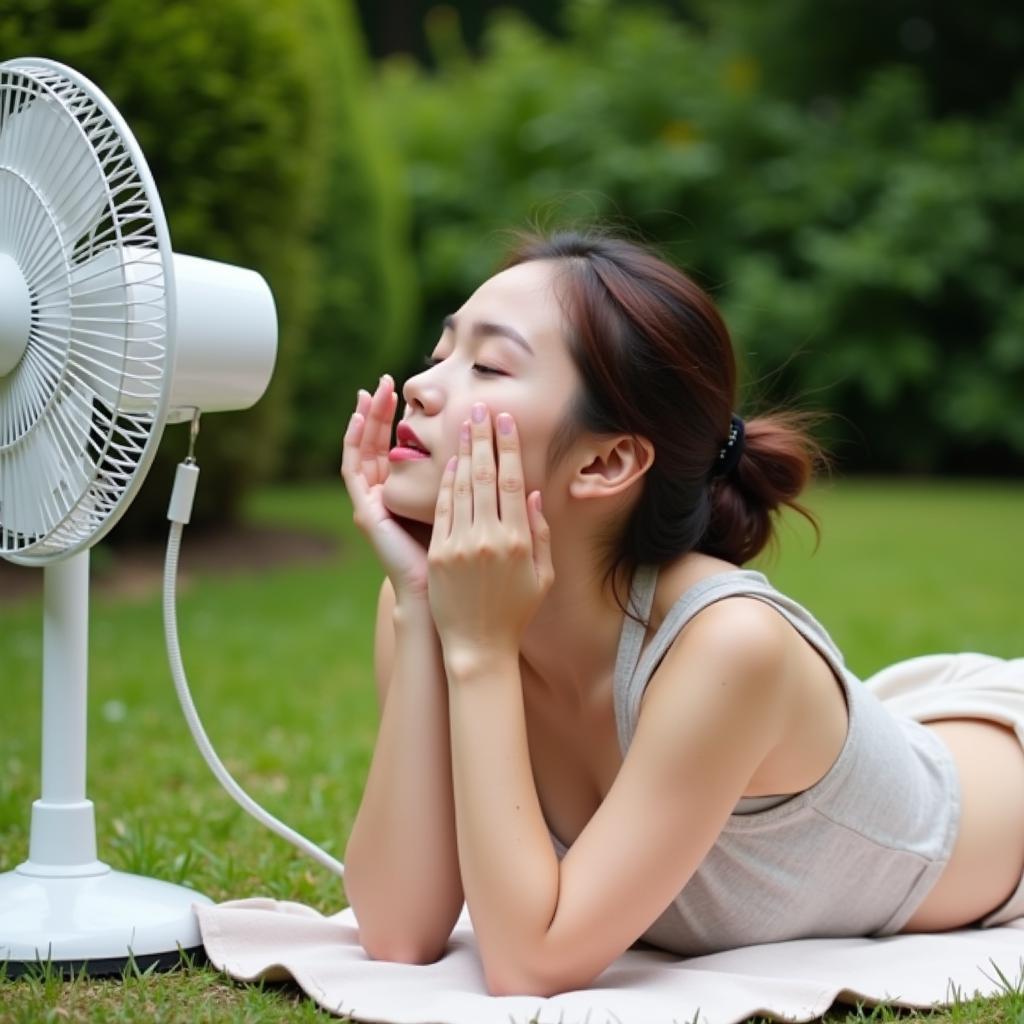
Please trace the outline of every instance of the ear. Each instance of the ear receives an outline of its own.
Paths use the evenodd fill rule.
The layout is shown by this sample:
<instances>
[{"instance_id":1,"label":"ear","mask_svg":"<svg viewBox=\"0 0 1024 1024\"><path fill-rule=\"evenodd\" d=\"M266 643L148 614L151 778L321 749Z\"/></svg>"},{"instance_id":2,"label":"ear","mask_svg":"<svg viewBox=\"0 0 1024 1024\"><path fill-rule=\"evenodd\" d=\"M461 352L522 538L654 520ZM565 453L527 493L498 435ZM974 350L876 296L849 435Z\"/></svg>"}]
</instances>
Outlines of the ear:
<instances>
[{"instance_id":1,"label":"ear","mask_svg":"<svg viewBox=\"0 0 1024 1024\"><path fill-rule=\"evenodd\" d=\"M634 435L623 435L596 446L591 446L569 484L569 490L572 497L579 499L606 497L622 493L642 478L654 461L654 446L648 439Z\"/></svg>"}]
</instances>

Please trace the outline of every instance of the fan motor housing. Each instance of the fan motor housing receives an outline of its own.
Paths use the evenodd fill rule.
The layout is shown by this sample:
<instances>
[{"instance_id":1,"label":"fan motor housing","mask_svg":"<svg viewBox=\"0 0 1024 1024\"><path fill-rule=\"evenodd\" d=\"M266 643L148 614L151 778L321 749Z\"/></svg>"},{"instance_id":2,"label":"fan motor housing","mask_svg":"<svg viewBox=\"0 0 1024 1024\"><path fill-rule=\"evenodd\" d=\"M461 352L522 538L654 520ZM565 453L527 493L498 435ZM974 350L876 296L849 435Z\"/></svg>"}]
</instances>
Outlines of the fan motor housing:
<instances>
[{"instance_id":1,"label":"fan motor housing","mask_svg":"<svg viewBox=\"0 0 1024 1024\"><path fill-rule=\"evenodd\" d=\"M204 413L249 408L264 394L274 369L277 347L277 322L273 296L265 280L254 271L227 264L175 253L173 259L176 305L175 363L169 402L168 423L189 419L197 409Z\"/></svg>"},{"instance_id":2,"label":"fan motor housing","mask_svg":"<svg viewBox=\"0 0 1024 1024\"><path fill-rule=\"evenodd\" d=\"M28 57L0 63L0 557L25 564L47 564L92 546L117 522L144 479L166 423L191 419L197 414L252 407L265 391L273 374L277 345L277 317L271 289L256 271L173 252L165 216L152 174L128 125L102 91L82 75L55 61Z\"/></svg>"},{"instance_id":3,"label":"fan motor housing","mask_svg":"<svg viewBox=\"0 0 1024 1024\"><path fill-rule=\"evenodd\" d=\"M31 297L26 280L15 260L7 253L0 253L0 377L5 376L17 366L28 345L31 316Z\"/></svg>"}]
</instances>

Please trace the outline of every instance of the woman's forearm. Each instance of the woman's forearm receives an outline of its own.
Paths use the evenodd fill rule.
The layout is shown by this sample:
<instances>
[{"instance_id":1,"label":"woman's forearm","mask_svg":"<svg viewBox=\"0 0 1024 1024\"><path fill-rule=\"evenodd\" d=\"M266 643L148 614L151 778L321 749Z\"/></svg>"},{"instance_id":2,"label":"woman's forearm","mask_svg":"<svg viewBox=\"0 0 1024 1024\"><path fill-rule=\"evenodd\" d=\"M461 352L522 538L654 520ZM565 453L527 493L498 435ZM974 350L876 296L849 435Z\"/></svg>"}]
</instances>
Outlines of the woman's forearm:
<instances>
[{"instance_id":1,"label":"woman's forearm","mask_svg":"<svg viewBox=\"0 0 1024 1024\"><path fill-rule=\"evenodd\" d=\"M530 762L518 656L511 654L507 658L489 657L478 663L449 664L449 699L454 786L462 878L490 989L494 994L534 991L539 981L531 976L531 965L540 951L559 899L560 870L538 797Z\"/></svg>"},{"instance_id":2,"label":"woman's forearm","mask_svg":"<svg viewBox=\"0 0 1024 1024\"><path fill-rule=\"evenodd\" d=\"M393 666L366 786L346 849L346 892L359 924L360 942L374 958L426 963L440 956L464 901L456 845L449 734L447 689L441 649L426 600L419 602L397 603L394 612L395 642Z\"/></svg>"}]
</instances>

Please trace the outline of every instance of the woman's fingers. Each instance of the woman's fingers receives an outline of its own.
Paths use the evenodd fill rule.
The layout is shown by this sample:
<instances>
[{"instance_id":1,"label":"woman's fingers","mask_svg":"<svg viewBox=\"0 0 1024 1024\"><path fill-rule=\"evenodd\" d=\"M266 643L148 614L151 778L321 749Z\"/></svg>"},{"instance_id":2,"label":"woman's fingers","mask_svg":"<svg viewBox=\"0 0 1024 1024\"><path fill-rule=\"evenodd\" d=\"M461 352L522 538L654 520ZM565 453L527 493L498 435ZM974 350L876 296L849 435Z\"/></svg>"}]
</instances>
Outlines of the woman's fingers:
<instances>
[{"instance_id":1,"label":"woman's fingers","mask_svg":"<svg viewBox=\"0 0 1024 1024\"><path fill-rule=\"evenodd\" d=\"M526 505L528 513L533 542L534 566L538 581L545 591L554 580L554 574L550 540L550 528L542 513L541 492L535 491L529 497Z\"/></svg>"},{"instance_id":2,"label":"woman's fingers","mask_svg":"<svg viewBox=\"0 0 1024 1024\"><path fill-rule=\"evenodd\" d=\"M359 458L359 448L363 426L363 418L359 411L357 401L357 410L353 412L347 425L343 438L341 470L343 477L347 478L354 470Z\"/></svg>"},{"instance_id":3,"label":"woman's fingers","mask_svg":"<svg viewBox=\"0 0 1024 1024\"><path fill-rule=\"evenodd\" d=\"M452 514L452 533L469 530L473 521L473 486L471 478L471 440L470 421L466 420L461 426L458 448L458 459L453 483Z\"/></svg>"},{"instance_id":4,"label":"woman's fingers","mask_svg":"<svg viewBox=\"0 0 1024 1024\"><path fill-rule=\"evenodd\" d=\"M472 509L473 521L478 523L496 521L498 517L496 486L497 475L495 462L490 411L484 403L475 403L471 413L471 451Z\"/></svg>"},{"instance_id":5,"label":"woman's fingers","mask_svg":"<svg viewBox=\"0 0 1024 1024\"><path fill-rule=\"evenodd\" d=\"M387 457L390 442L391 430L397 398L390 375L385 374L381 377L376 390L371 400L368 413L369 429L366 441L366 453L373 457Z\"/></svg>"},{"instance_id":6,"label":"woman's fingers","mask_svg":"<svg viewBox=\"0 0 1024 1024\"><path fill-rule=\"evenodd\" d=\"M386 374L381 379L382 395L382 404L378 427L379 431L377 441L379 446L378 451L386 458L391 444L392 432L398 401L398 396L393 380L390 375Z\"/></svg>"},{"instance_id":7,"label":"woman's fingers","mask_svg":"<svg viewBox=\"0 0 1024 1024\"><path fill-rule=\"evenodd\" d=\"M454 485L458 460L457 456L452 456L443 472L435 508L435 514L429 547L429 551L436 551L439 545L448 539L451 529L453 514L453 507Z\"/></svg>"},{"instance_id":8,"label":"woman's fingers","mask_svg":"<svg viewBox=\"0 0 1024 1024\"><path fill-rule=\"evenodd\" d=\"M498 474L498 491L500 498L500 514L502 522L515 532L528 536L530 531L524 492L524 478L517 430L512 415L502 412L497 418Z\"/></svg>"},{"instance_id":9,"label":"woman's fingers","mask_svg":"<svg viewBox=\"0 0 1024 1024\"><path fill-rule=\"evenodd\" d=\"M357 392L357 398L356 411L360 413L365 418L368 414L370 402L372 397L369 392L363 388L359 388Z\"/></svg>"},{"instance_id":10,"label":"woman's fingers","mask_svg":"<svg viewBox=\"0 0 1024 1024\"><path fill-rule=\"evenodd\" d=\"M369 408L369 395L364 389L358 389L355 409L349 419L343 438L343 468L354 468L356 461L360 459L366 436L366 421Z\"/></svg>"},{"instance_id":11,"label":"woman's fingers","mask_svg":"<svg viewBox=\"0 0 1024 1024\"><path fill-rule=\"evenodd\" d=\"M397 399L390 376L383 374L373 395L361 387L357 393L356 416L361 422L361 429L350 442L356 446L362 472L371 484L381 482L387 477L389 469L388 458L392 423Z\"/></svg>"},{"instance_id":12,"label":"woman's fingers","mask_svg":"<svg viewBox=\"0 0 1024 1024\"><path fill-rule=\"evenodd\" d=\"M387 459L390 442L391 428L397 397L394 391L393 382L389 375L383 375L372 395L366 389L358 388L356 406L344 434L341 473L352 497L365 496L371 486L381 483L387 477L389 468Z\"/></svg>"},{"instance_id":13,"label":"woman's fingers","mask_svg":"<svg viewBox=\"0 0 1024 1024\"><path fill-rule=\"evenodd\" d=\"M360 445L365 428L365 418L357 411L352 414L344 436L341 470L341 474L353 506L354 514L359 517L368 495L368 483L365 476Z\"/></svg>"},{"instance_id":14,"label":"woman's fingers","mask_svg":"<svg viewBox=\"0 0 1024 1024\"><path fill-rule=\"evenodd\" d=\"M357 393L356 415L359 419L361 424L357 443L360 458L368 458L372 427L368 424L371 409L372 397L366 390L361 388Z\"/></svg>"}]
</instances>

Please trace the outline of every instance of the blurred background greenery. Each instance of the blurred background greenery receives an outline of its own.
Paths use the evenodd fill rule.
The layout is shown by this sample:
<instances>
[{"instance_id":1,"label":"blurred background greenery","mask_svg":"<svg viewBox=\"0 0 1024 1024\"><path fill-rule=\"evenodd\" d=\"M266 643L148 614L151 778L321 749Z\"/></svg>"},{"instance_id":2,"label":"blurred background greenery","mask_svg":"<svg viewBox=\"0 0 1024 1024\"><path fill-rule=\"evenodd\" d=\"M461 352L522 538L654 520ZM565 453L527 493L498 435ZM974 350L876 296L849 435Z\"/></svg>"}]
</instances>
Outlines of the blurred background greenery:
<instances>
[{"instance_id":1,"label":"blurred background greenery","mask_svg":"<svg viewBox=\"0 0 1024 1024\"><path fill-rule=\"evenodd\" d=\"M198 522L231 522L250 489L266 481L333 477L355 392L387 369L400 380L416 370L448 314L497 266L511 228L599 220L648 239L708 288L724 309L744 369L746 414L776 403L831 412L823 436L844 472L1022 476L1024 451L1024 11L998 0L963 5L933 0L691 0L432 3L414 0L1 0L0 57L34 54L65 61L93 79L122 110L147 154L163 197L176 250L254 267L268 278L277 300L281 329L280 357L269 393L251 412L209 418L204 426ZM184 447L183 430L170 430L148 483L114 536L162 533L170 474Z\"/></svg>"},{"instance_id":2,"label":"blurred background greenery","mask_svg":"<svg viewBox=\"0 0 1024 1024\"><path fill-rule=\"evenodd\" d=\"M1007 657L1020 655L1020 554L1013 555L1024 495L1024 8L996 0L649 0L643 4L602 0L458 0L0 0L0 59L31 54L62 60L89 76L119 107L141 142L161 191L176 251L257 268L271 283L280 316L280 354L269 392L251 411L205 418L198 455L204 471L194 521L210 528L207 564L187 560L204 546L187 534L180 615L187 662L210 735L246 788L295 827L341 852L362 790L378 719L372 686L372 617L382 572L355 528L336 466L356 390L387 370L403 381L436 341L441 323L498 265L511 228L600 221L651 241L705 286L723 307L744 370L743 414L778 403L829 412L821 439L833 449L842 481L817 481L808 498L826 527L819 552L802 522L782 519L783 558L754 564L821 617L859 675L920 652L976 650ZM129 570L93 590L90 776L104 858L117 867L189 883L218 900L261 893L337 910L340 886L248 820L219 790L187 738L159 652L159 550L145 543L144 571L105 544L93 552L94 582L120 560ZM0 675L7 710L0 741L0 865L17 864L27 847L28 808L38 789L41 600L10 575L0 580ZM148 979L136 1012L122 990L88 987L89 1020L296 1020L287 992L247 989L248 1010L228 1016L236 988L220 982L208 1019L195 974ZM110 543L164 537L171 472L188 444L182 427L168 430L157 462ZM61 993L0 992L15 1021L70 1017ZM281 528L331 539L329 551L289 560L296 539ZM1006 1003L981 1020L1010 1020L1018 1011Z\"/></svg>"}]
</instances>

